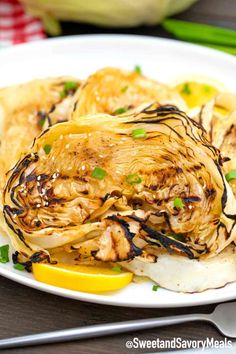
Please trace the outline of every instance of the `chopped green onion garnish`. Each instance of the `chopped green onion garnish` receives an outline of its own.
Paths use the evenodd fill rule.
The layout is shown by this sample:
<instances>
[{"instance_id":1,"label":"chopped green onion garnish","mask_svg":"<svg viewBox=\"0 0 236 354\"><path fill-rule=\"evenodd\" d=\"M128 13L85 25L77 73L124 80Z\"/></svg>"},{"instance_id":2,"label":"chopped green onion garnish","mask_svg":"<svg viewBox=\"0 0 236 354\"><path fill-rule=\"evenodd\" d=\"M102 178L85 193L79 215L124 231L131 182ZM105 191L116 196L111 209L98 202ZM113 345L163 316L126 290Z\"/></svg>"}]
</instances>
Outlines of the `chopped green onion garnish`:
<instances>
[{"instance_id":1,"label":"chopped green onion garnish","mask_svg":"<svg viewBox=\"0 0 236 354\"><path fill-rule=\"evenodd\" d=\"M9 262L9 245L7 244L8 245L4 245L0 247L0 263L5 263Z\"/></svg>"},{"instance_id":2,"label":"chopped green onion garnish","mask_svg":"<svg viewBox=\"0 0 236 354\"><path fill-rule=\"evenodd\" d=\"M174 203L174 207L179 208L183 208L184 207L184 203L182 199L180 198L175 198Z\"/></svg>"},{"instance_id":3,"label":"chopped green onion garnish","mask_svg":"<svg viewBox=\"0 0 236 354\"><path fill-rule=\"evenodd\" d=\"M231 171L225 175L225 177L228 182L233 179L236 179L236 170L233 170Z\"/></svg>"},{"instance_id":4,"label":"chopped green onion garnish","mask_svg":"<svg viewBox=\"0 0 236 354\"><path fill-rule=\"evenodd\" d=\"M191 94L191 91L188 83L185 83L181 91L181 93L188 95Z\"/></svg>"},{"instance_id":5,"label":"chopped green onion garnish","mask_svg":"<svg viewBox=\"0 0 236 354\"><path fill-rule=\"evenodd\" d=\"M121 89L121 93L125 93L127 91L128 87L128 85L125 86Z\"/></svg>"},{"instance_id":6,"label":"chopped green onion garnish","mask_svg":"<svg viewBox=\"0 0 236 354\"><path fill-rule=\"evenodd\" d=\"M42 117L39 121L39 123L38 123L41 128L43 128L44 124L46 120L46 117Z\"/></svg>"},{"instance_id":7,"label":"chopped green onion garnish","mask_svg":"<svg viewBox=\"0 0 236 354\"><path fill-rule=\"evenodd\" d=\"M107 172L103 169L99 167L98 167L94 168L94 169L91 175L91 176L99 180L105 179L103 178L106 176Z\"/></svg>"},{"instance_id":8,"label":"chopped green onion garnish","mask_svg":"<svg viewBox=\"0 0 236 354\"><path fill-rule=\"evenodd\" d=\"M134 71L138 74L142 74L142 71L141 66L137 65L134 67Z\"/></svg>"},{"instance_id":9,"label":"chopped green onion garnish","mask_svg":"<svg viewBox=\"0 0 236 354\"><path fill-rule=\"evenodd\" d=\"M171 237L178 241L184 242L184 236L181 234L168 234L170 235L166 235Z\"/></svg>"},{"instance_id":10,"label":"chopped green onion garnish","mask_svg":"<svg viewBox=\"0 0 236 354\"><path fill-rule=\"evenodd\" d=\"M141 128L133 130L131 135L132 135L133 138L137 139L142 138L146 138L147 134L146 135L146 130L144 128Z\"/></svg>"},{"instance_id":11,"label":"chopped green onion garnish","mask_svg":"<svg viewBox=\"0 0 236 354\"><path fill-rule=\"evenodd\" d=\"M135 174L131 174L127 176L126 177L126 181L127 183L132 185L134 184L138 184L142 182L142 180L140 176L136 173Z\"/></svg>"},{"instance_id":12,"label":"chopped green onion garnish","mask_svg":"<svg viewBox=\"0 0 236 354\"><path fill-rule=\"evenodd\" d=\"M112 113L115 115L123 114L123 113L127 112L127 108L123 107L121 107L117 109Z\"/></svg>"},{"instance_id":13,"label":"chopped green onion garnish","mask_svg":"<svg viewBox=\"0 0 236 354\"><path fill-rule=\"evenodd\" d=\"M119 266L114 266L112 269L112 271L117 272L121 272L121 267Z\"/></svg>"},{"instance_id":14,"label":"chopped green onion garnish","mask_svg":"<svg viewBox=\"0 0 236 354\"><path fill-rule=\"evenodd\" d=\"M45 111L38 111L37 115L38 117L38 124L41 128L43 127L47 117L47 115Z\"/></svg>"},{"instance_id":15,"label":"chopped green onion garnish","mask_svg":"<svg viewBox=\"0 0 236 354\"><path fill-rule=\"evenodd\" d=\"M60 93L60 97L63 98L67 96L70 92L71 91L75 91L77 89L78 85L78 83L73 81L69 81L64 83L64 88Z\"/></svg>"},{"instance_id":16,"label":"chopped green onion garnish","mask_svg":"<svg viewBox=\"0 0 236 354\"><path fill-rule=\"evenodd\" d=\"M71 81L66 82L64 85L64 89L66 93L67 91L67 93L72 90L76 90L78 86L77 82Z\"/></svg>"},{"instance_id":17,"label":"chopped green onion garnish","mask_svg":"<svg viewBox=\"0 0 236 354\"><path fill-rule=\"evenodd\" d=\"M14 265L14 269L21 271L25 270L25 266L23 264L17 263L15 264Z\"/></svg>"},{"instance_id":18,"label":"chopped green onion garnish","mask_svg":"<svg viewBox=\"0 0 236 354\"><path fill-rule=\"evenodd\" d=\"M210 86L208 85L204 85L204 90L205 92L209 92L210 90Z\"/></svg>"},{"instance_id":19,"label":"chopped green onion garnish","mask_svg":"<svg viewBox=\"0 0 236 354\"><path fill-rule=\"evenodd\" d=\"M158 285L153 285L152 289L153 291L157 291L159 287Z\"/></svg>"},{"instance_id":20,"label":"chopped green onion garnish","mask_svg":"<svg viewBox=\"0 0 236 354\"><path fill-rule=\"evenodd\" d=\"M48 155L50 153L52 146L48 144L46 144L43 148L46 154Z\"/></svg>"},{"instance_id":21,"label":"chopped green onion garnish","mask_svg":"<svg viewBox=\"0 0 236 354\"><path fill-rule=\"evenodd\" d=\"M65 90L64 90L60 92L60 98L63 98L67 96L65 95L67 95Z\"/></svg>"}]
</instances>

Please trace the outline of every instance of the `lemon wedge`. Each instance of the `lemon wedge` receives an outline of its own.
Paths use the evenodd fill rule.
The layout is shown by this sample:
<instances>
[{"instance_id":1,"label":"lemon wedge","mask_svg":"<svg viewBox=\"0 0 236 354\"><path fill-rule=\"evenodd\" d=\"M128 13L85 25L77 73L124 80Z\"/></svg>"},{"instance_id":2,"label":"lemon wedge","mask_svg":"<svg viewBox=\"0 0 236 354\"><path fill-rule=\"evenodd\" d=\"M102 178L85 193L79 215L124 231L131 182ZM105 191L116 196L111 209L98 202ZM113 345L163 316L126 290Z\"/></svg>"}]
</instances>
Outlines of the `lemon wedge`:
<instances>
[{"instance_id":1,"label":"lemon wedge","mask_svg":"<svg viewBox=\"0 0 236 354\"><path fill-rule=\"evenodd\" d=\"M52 285L72 290L93 293L97 293L118 290L128 285L132 280L133 274L129 272L118 272L109 268L101 267L84 266L76 265L58 264L54 265L39 263L33 263L32 268L35 279L41 282Z\"/></svg>"},{"instance_id":2,"label":"lemon wedge","mask_svg":"<svg viewBox=\"0 0 236 354\"><path fill-rule=\"evenodd\" d=\"M176 88L179 93L185 101L187 104L189 108L200 107L203 105L215 96L219 91L216 87L210 84L206 83L196 82L192 81L188 81L177 85Z\"/></svg>"}]
</instances>

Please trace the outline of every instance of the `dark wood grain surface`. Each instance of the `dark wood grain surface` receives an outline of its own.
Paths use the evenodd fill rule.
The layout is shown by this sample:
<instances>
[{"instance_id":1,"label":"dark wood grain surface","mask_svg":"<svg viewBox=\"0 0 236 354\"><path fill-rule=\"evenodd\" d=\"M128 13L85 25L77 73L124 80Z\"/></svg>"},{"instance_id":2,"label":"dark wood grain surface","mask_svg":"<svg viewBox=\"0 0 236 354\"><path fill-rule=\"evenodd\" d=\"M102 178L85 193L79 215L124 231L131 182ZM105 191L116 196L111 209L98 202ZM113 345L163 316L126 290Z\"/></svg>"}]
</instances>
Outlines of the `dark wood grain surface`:
<instances>
[{"instance_id":1,"label":"dark wood grain surface","mask_svg":"<svg viewBox=\"0 0 236 354\"><path fill-rule=\"evenodd\" d=\"M204 306L196 308L168 309L133 309L99 305L80 302L51 295L22 286L0 276L0 338L40 332L86 325L151 317L197 312L210 312L215 306ZM185 339L204 339L208 337L218 339L223 338L214 327L205 323L189 323L189 324L145 331L90 340L84 340L80 342L68 343L2 351L2 353L23 353L36 354L45 353L49 354L80 353L96 354L103 353L114 353L157 352L162 350L128 350L125 346L126 341L137 336L141 339L171 339L176 336ZM177 16L178 18L219 25L231 28L236 28L236 0L201 0L183 14ZM125 29L107 30L91 26L68 23L64 23L63 28L63 34L104 33L129 33L168 37L167 33L158 26L152 27L141 27L134 29Z\"/></svg>"}]
</instances>

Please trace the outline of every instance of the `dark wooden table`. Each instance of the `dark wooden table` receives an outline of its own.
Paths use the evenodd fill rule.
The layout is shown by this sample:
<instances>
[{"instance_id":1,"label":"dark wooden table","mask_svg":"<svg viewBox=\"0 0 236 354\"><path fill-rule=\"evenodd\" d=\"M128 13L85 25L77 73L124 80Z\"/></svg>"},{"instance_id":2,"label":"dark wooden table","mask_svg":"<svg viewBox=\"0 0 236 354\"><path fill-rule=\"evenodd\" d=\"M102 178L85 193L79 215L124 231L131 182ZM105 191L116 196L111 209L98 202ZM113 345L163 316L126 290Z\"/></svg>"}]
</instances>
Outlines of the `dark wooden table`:
<instances>
[{"instance_id":1,"label":"dark wooden table","mask_svg":"<svg viewBox=\"0 0 236 354\"><path fill-rule=\"evenodd\" d=\"M97 305L66 299L51 295L22 286L0 276L0 338L27 334L99 323L128 320L156 316L161 316L196 312L210 312L215 306L204 306L196 308L168 309L136 309ZM224 339L213 326L203 323L189 323L189 324L120 335L78 342L54 345L47 345L33 348L2 351L2 353L25 353L36 354L45 353L49 354L80 353L132 353L136 351L126 349L125 342L137 336L141 339L171 339L176 336L185 339L204 339L208 337L216 339ZM178 18L220 25L231 28L236 28L236 0L201 0L189 10L178 16ZM65 35L91 33L129 33L155 36L170 37L167 33L158 26L152 27L143 27L132 29L107 30L91 26L65 23L62 30ZM135 352L152 352L156 350L145 350L138 350Z\"/></svg>"}]
</instances>

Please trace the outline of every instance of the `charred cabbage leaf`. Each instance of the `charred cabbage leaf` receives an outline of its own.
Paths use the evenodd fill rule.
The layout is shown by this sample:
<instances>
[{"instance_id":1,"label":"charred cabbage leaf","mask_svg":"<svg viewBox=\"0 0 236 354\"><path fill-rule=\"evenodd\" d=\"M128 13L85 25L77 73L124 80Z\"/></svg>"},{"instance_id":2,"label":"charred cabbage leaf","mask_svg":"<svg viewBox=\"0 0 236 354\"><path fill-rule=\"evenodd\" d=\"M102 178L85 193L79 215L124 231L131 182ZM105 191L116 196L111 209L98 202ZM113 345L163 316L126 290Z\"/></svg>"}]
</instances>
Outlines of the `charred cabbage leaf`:
<instances>
[{"instance_id":1,"label":"charred cabbage leaf","mask_svg":"<svg viewBox=\"0 0 236 354\"><path fill-rule=\"evenodd\" d=\"M71 82L75 83L77 88L80 84L79 80L69 77L60 77L58 78L35 80L31 82L19 85L4 88L0 90L0 123L1 127L0 132L1 145L0 150L0 179L1 187L3 187L5 180L5 175L8 170L14 166L24 152L31 146L34 138L41 133L43 129L56 123L67 120L69 107L75 90L71 90L66 92L64 88L66 83Z\"/></svg>"},{"instance_id":2,"label":"charred cabbage leaf","mask_svg":"<svg viewBox=\"0 0 236 354\"><path fill-rule=\"evenodd\" d=\"M218 149L210 143L205 132L200 125L174 106L153 104L135 113L129 113L116 117L103 114L85 116L78 119L52 126L36 139L32 148L17 164L10 174L4 192L4 215L7 227L16 250L29 257L45 249L50 255L58 248L75 253L79 257L107 261L120 261L132 259L137 256L154 257L157 250L184 255L189 258L211 257L219 253L235 240L236 203L230 186L226 183L222 169L222 158ZM133 132L138 129L146 132L144 137L135 138ZM176 203L176 197L183 203Z\"/></svg>"},{"instance_id":3,"label":"charred cabbage leaf","mask_svg":"<svg viewBox=\"0 0 236 354\"><path fill-rule=\"evenodd\" d=\"M122 70L115 68L107 67L96 72L87 79L76 93L75 100L74 109L71 117L77 119L79 116L87 114L106 113L113 115L124 113L143 104L146 106L156 101L162 104L172 104L177 105L180 109L185 109L185 103L179 94L173 89L163 84L143 76L139 70L129 71Z\"/></svg>"},{"instance_id":4,"label":"charred cabbage leaf","mask_svg":"<svg viewBox=\"0 0 236 354\"><path fill-rule=\"evenodd\" d=\"M223 172L226 174L233 170L236 170L236 94L232 93L224 93L219 94L211 101L204 106L202 110L197 119L204 127L208 133L209 139L213 145L220 149L222 156L224 160L223 168ZM236 178L229 181L232 188L235 195L236 195Z\"/></svg>"}]
</instances>

